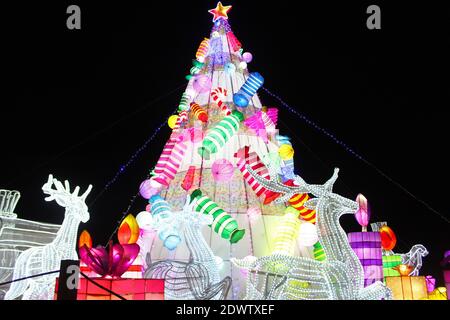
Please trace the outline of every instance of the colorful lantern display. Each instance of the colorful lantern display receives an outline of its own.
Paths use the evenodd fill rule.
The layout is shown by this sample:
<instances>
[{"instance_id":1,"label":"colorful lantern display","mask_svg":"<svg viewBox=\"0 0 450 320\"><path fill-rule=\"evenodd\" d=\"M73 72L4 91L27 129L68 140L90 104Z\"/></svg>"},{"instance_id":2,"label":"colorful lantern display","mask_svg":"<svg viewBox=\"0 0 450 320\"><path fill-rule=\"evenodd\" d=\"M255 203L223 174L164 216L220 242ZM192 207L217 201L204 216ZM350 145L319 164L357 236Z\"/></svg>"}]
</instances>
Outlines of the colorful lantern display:
<instances>
[{"instance_id":1,"label":"colorful lantern display","mask_svg":"<svg viewBox=\"0 0 450 320\"><path fill-rule=\"evenodd\" d=\"M298 211L291 207L286 207L284 215L280 219L276 231L276 235L274 239L274 248L272 254L279 254L292 255L294 251L295 242L298 236L301 222L299 221L298 216L299 215Z\"/></svg>"},{"instance_id":2,"label":"colorful lantern display","mask_svg":"<svg viewBox=\"0 0 450 320\"><path fill-rule=\"evenodd\" d=\"M190 105L190 111L193 115L196 118L200 121L204 123L206 123L208 120L208 115L206 111L196 103L194 102L193 101Z\"/></svg>"},{"instance_id":3,"label":"colorful lantern display","mask_svg":"<svg viewBox=\"0 0 450 320\"><path fill-rule=\"evenodd\" d=\"M395 255L383 255L382 259L383 261L383 273L384 277L387 277L400 276L400 273L395 269L398 265L402 264L402 259L401 255L397 254L393 254Z\"/></svg>"},{"instance_id":4,"label":"colorful lantern display","mask_svg":"<svg viewBox=\"0 0 450 320\"><path fill-rule=\"evenodd\" d=\"M365 287L377 281L383 281L383 264L382 255L381 238L379 232L353 232L348 234L349 243L359 259L364 269L364 285Z\"/></svg>"},{"instance_id":5,"label":"colorful lantern display","mask_svg":"<svg viewBox=\"0 0 450 320\"><path fill-rule=\"evenodd\" d=\"M246 167L246 165L249 165L251 169L266 179L271 179L267 168L260 159L258 155L254 152L250 152L250 146L245 146L238 150L234 155L235 158L238 158L237 165L247 183L252 189L255 193L257 197L265 195L264 204L268 204L277 198L279 195L267 189L261 185L251 176Z\"/></svg>"},{"instance_id":6,"label":"colorful lantern display","mask_svg":"<svg viewBox=\"0 0 450 320\"><path fill-rule=\"evenodd\" d=\"M209 76L204 74L197 74L193 79L193 83L192 85L194 90L198 93L203 93L208 92L211 88L211 84L212 86L211 80Z\"/></svg>"},{"instance_id":7,"label":"colorful lantern display","mask_svg":"<svg viewBox=\"0 0 450 320\"><path fill-rule=\"evenodd\" d=\"M361 194L358 194L356 201L358 203L358 207L359 207L355 214L355 217L358 223L362 226L364 232L367 230L367 226L369 222L370 218L370 212L368 202L366 198Z\"/></svg>"},{"instance_id":8,"label":"colorful lantern display","mask_svg":"<svg viewBox=\"0 0 450 320\"><path fill-rule=\"evenodd\" d=\"M139 226L135 218L132 214L128 214L126 217L121 223L118 230L118 240L120 244L131 244L135 243L138 239L139 235Z\"/></svg>"},{"instance_id":9,"label":"colorful lantern display","mask_svg":"<svg viewBox=\"0 0 450 320\"><path fill-rule=\"evenodd\" d=\"M163 185L168 186L169 184L174 178L179 168L183 158L185 152L187 148L185 141L182 141L182 136L176 136L178 137L171 136L166 144L163 149L163 151L155 167L154 171L157 176L153 179Z\"/></svg>"},{"instance_id":10,"label":"colorful lantern display","mask_svg":"<svg viewBox=\"0 0 450 320\"><path fill-rule=\"evenodd\" d=\"M395 247L397 240L395 234L391 228L386 225L383 225L379 230L381 236L381 240L383 249L388 251L391 250Z\"/></svg>"},{"instance_id":11,"label":"colorful lantern display","mask_svg":"<svg viewBox=\"0 0 450 320\"><path fill-rule=\"evenodd\" d=\"M278 151L280 156L282 160L289 160L293 158L294 154L294 150L291 145L285 144L284 144L280 146Z\"/></svg>"},{"instance_id":12,"label":"colorful lantern display","mask_svg":"<svg viewBox=\"0 0 450 320\"><path fill-rule=\"evenodd\" d=\"M225 117L212 129L208 133L204 139L202 146L198 150L199 153L204 159L209 160L210 156L215 153L221 148L225 145L234 134L236 134L239 128L240 122L244 120L244 116L241 112L234 110L231 114Z\"/></svg>"},{"instance_id":13,"label":"colorful lantern display","mask_svg":"<svg viewBox=\"0 0 450 320\"><path fill-rule=\"evenodd\" d=\"M89 248L93 248L92 247L93 244L92 239L88 231L87 230L83 230L79 237L78 247L80 248L81 247L84 245L85 245Z\"/></svg>"},{"instance_id":14,"label":"colorful lantern display","mask_svg":"<svg viewBox=\"0 0 450 320\"><path fill-rule=\"evenodd\" d=\"M78 287L76 300L120 300L120 298L112 294L111 292L118 294L127 300L164 300L164 284L165 280L161 279L118 279L96 278L92 279L104 288L98 286L84 278L80 278ZM55 296L55 300L57 299L57 295L59 282L59 278L56 279Z\"/></svg>"},{"instance_id":15,"label":"colorful lantern display","mask_svg":"<svg viewBox=\"0 0 450 320\"><path fill-rule=\"evenodd\" d=\"M315 260L322 261L326 260L326 256L324 251L320 243L321 242L316 242L313 246L313 250L314 258Z\"/></svg>"},{"instance_id":16,"label":"colorful lantern display","mask_svg":"<svg viewBox=\"0 0 450 320\"><path fill-rule=\"evenodd\" d=\"M196 53L196 58L199 62L203 62L208 52L209 44L209 40L208 38L204 38L200 44L198 49Z\"/></svg>"},{"instance_id":17,"label":"colorful lantern display","mask_svg":"<svg viewBox=\"0 0 450 320\"><path fill-rule=\"evenodd\" d=\"M385 280L386 285L392 290L393 298L395 300L418 300L427 299L428 295L426 283L424 276L400 276L396 277L386 277Z\"/></svg>"},{"instance_id":18,"label":"colorful lantern display","mask_svg":"<svg viewBox=\"0 0 450 320\"><path fill-rule=\"evenodd\" d=\"M218 182L227 182L231 180L233 176L234 172L234 167L232 163L225 159L219 159L213 162L211 169L211 172L215 181Z\"/></svg>"},{"instance_id":19,"label":"colorful lantern display","mask_svg":"<svg viewBox=\"0 0 450 320\"><path fill-rule=\"evenodd\" d=\"M314 224L316 223L316 211L308 208L303 205L310 199L310 198L308 194L297 194L293 196L292 196L288 201L290 205L294 208L299 211L301 219L307 222ZM290 186L295 186L293 180L289 180L284 183L284 184Z\"/></svg>"},{"instance_id":20,"label":"colorful lantern display","mask_svg":"<svg viewBox=\"0 0 450 320\"><path fill-rule=\"evenodd\" d=\"M237 242L242 239L245 234L245 229L238 229L238 225L237 221L233 218L208 197L203 195L200 189L195 189L191 195L191 201L196 201L195 209L196 211L204 214L208 214L213 216L213 222L211 226L212 229L223 238L229 240L232 244Z\"/></svg>"},{"instance_id":21,"label":"colorful lantern display","mask_svg":"<svg viewBox=\"0 0 450 320\"><path fill-rule=\"evenodd\" d=\"M262 86L264 82L264 78L257 72L252 72L254 73L250 73L249 78L245 82L237 93L233 97L233 102L238 106L243 108L247 107L251 99L256 93L258 89Z\"/></svg>"},{"instance_id":22,"label":"colorful lantern display","mask_svg":"<svg viewBox=\"0 0 450 320\"><path fill-rule=\"evenodd\" d=\"M79 250L79 254L82 261L97 274L103 277L109 276L115 278L121 277L129 268L139 254L140 248L136 243L130 244L114 244L110 241L107 249L101 246L97 246L96 248L89 248L84 244Z\"/></svg>"},{"instance_id":23,"label":"colorful lantern display","mask_svg":"<svg viewBox=\"0 0 450 320\"><path fill-rule=\"evenodd\" d=\"M180 101L178 108L179 111L189 110L189 102L191 98L187 93L188 92L184 92Z\"/></svg>"},{"instance_id":24,"label":"colorful lantern display","mask_svg":"<svg viewBox=\"0 0 450 320\"><path fill-rule=\"evenodd\" d=\"M188 192L192 187L194 182L196 167L194 166L190 166L186 173L186 174L182 182L181 186L183 189L184 190Z\"/></svg>"},{"instance_id":25,"label":"colorful lantern display","mask_svg":"<svg viewBox=\"0 0 450 320\"><path fill-rule=\"evenodd\" d=\"M224 102L226 98L227 94L227 90L221 87L217 87L211 91L211 97L225 115L228 115L232 112Z\"/></svg>"}]
</instances>

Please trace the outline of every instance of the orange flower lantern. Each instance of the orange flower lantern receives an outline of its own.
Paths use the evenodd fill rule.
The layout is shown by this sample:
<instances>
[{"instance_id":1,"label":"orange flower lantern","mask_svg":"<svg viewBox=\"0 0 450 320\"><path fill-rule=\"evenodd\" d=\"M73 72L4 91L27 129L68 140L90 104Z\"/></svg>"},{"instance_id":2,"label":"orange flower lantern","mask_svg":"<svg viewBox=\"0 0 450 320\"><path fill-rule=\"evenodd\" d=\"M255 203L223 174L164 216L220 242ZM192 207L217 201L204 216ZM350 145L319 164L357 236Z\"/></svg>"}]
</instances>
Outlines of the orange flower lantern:
<instances>
[{"instance_id":1,"label":"orange flower lantern","mask_svg":"<svg viewBox=\"0 0 450 320\"><path fill-rule=\"evenodd\" d=\"M395 246L397 241L396 236L392 229L386 225L383 225L379 230L381 238L381 242L383 249L388 251L393 249Z\"/></svg>"},{"instance_id":2,"label":"orange flower lantern","mask_svg":"<svg viewBox=\"0 0 450 320\"><path fill-rule=\"evenodd\" d=\"M138 240L139 234L139 226L135 218L132 214L128 214L126 218L124 219L120 225L118 232L118 239L120 244L134 244Z\"/></svg>"}]
</instances>

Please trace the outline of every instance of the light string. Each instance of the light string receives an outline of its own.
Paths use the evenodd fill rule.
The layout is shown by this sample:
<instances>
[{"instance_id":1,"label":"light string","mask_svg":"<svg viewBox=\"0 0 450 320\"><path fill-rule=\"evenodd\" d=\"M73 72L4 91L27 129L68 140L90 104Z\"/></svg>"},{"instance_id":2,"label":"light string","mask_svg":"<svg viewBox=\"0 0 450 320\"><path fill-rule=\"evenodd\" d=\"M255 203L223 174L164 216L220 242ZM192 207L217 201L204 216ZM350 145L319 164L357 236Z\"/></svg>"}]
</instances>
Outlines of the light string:
<instances>
[{"instance_id":1,"label":"light string","mask_svg":"<svg viewBox=\"0 0 450 320\"><path fill-rule=\"evenodd\" d=\"M373 169L381 175L386 179L395 185L406 193L411 197L420 203L432 212L442 218L445 222L450 223L450 221L443 215L432 207L426 202L413 194L399 183L391 178L381 170L373 164L357 153L345 143L323 128L318 125L318 124L284 102L281 97L273 93L265 87L261 87L265 92L275 99L284 107L289 111L297 116L306 123L327 136L339 145L343 146L342 147L356 158L360 160Z\"/></svg>"},{"instance_id":2,"label":"light string","mask_svg":"<svg viewBox=\"0 0 450 320\"><path fill-rule=\"evenodd\" d=\"M139 154L143 152L160 131L167 123L168 118L178 109L176 109L168 115L166 119L155 129L153 133L135 153L131 157L126 164L121 166L113 178L106 184L104 189L100 193L94 200L94 202L118 179L120 175L124 173L125 169L127 168L138 158ZM117 231L122 221L126 216L138 197L140 193L139 191L134 195L133 195L126 210L123 213L116 226L115 230L113 231L105 244L105 248L109 242ZM146 179L150 179L150 172L146 175Z\"/></svg>"}]
</instances>

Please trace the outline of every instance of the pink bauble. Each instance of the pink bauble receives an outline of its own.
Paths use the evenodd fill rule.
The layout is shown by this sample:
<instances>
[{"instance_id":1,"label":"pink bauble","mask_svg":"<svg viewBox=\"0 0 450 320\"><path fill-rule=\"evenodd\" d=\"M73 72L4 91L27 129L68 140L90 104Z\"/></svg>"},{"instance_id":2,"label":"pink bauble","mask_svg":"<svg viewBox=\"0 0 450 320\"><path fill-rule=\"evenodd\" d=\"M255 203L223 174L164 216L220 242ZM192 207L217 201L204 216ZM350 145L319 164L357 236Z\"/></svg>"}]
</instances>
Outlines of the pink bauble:
<instances>
[{"instance_id":1,"label":"pink bauble","mask_svg":"<svg viewBox=\"0 0 450 320\"><path fill-rule=\"evenodd\" d=\"M230 181L233 176L234 172L234 168L232 163L225 159L218 159L212 164L211 171L215 181L218 182L226 182Z\"/></svg>"},{"instance_id":2,"label":"pink bauble","mask_svg":"<svg viewBox=\"0 0 450 320\"><path fill-rule=\"evenodd\" d=\"M242 57L244 62L249 63L252 61L253 57L251 53L250 52L246 52L244 53L243 53Z\"/></svg>"},{"instance_id":3,"label":"pink bauble","mask_svg":"<svg viewBox=\"0 0 450 320\"><path fill-rule=\"evenodd\" d=\"M146 209L145 207L145 211L150 212L151 212L151 204L147 204Z\"/></svg>"},{"instance_id":4,"label":"pink bauble","mask_svg":"<svg viewBox=\"0 0 450 320\"><path fill-rule=\"evenodd\" d=\"M193 88L199 93L203 93L207 92L211 89L211 85L212 85L210 77L206 75L202 74L195 76L193 82Z\"/></svg>"}]
</instances>

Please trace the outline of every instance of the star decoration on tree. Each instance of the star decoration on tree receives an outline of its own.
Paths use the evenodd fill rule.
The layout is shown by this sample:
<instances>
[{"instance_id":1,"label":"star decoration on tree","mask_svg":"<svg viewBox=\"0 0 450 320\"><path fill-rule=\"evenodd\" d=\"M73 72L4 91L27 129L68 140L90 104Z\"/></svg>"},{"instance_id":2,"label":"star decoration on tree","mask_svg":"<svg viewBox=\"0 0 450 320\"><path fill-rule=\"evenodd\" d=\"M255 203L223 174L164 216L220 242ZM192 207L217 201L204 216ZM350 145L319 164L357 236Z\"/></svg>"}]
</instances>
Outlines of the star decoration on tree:
<instances>
[{"instance_id":1,"label":"star decoration on tree","mask_svg":"<svg viewBox=\"0 0 450 320\"><path fill-rule=\"evenodd\" d=\"M210 13L214 15L213 20L213 22L221 18L228 19L228 17L227 13L231 10L232 6L223 6L221 2L218 2L218 3L215 9L212 9L208 11Z\"/></svg>"}]
</instances>

